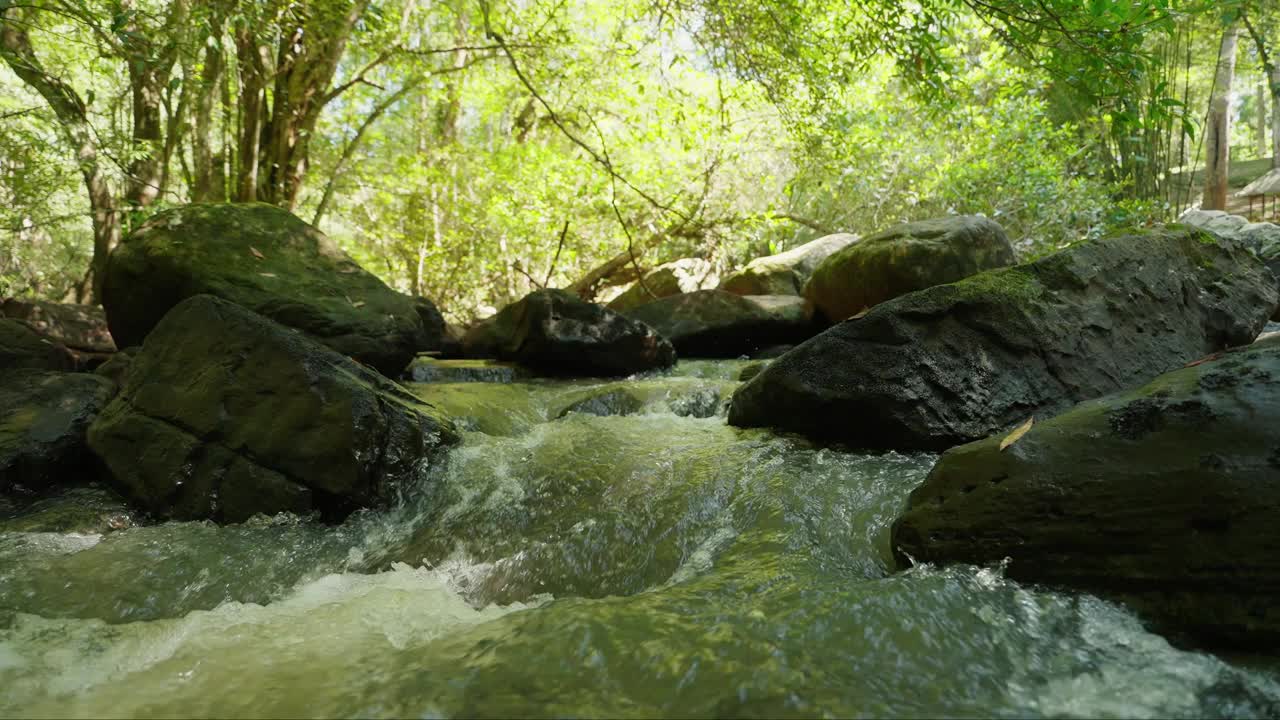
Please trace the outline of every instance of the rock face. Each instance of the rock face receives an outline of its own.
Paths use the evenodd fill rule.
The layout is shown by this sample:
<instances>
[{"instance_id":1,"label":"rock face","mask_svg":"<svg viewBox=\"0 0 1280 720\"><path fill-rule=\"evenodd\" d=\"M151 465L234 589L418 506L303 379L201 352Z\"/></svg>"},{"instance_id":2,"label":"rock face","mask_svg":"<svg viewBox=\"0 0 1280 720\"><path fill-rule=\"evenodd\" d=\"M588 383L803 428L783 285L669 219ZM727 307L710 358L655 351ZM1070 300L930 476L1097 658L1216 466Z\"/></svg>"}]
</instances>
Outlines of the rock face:
<instances>
[{"instance_id":1,"label":"rock face","mask_svg":"<svg viewBox=\"0 0 1280 720\"><path fill-rule=\"evenodd\" d=\"M667 297L635 308L627 315L653 328L673 343L679 355L685 357L734 357L773 345L798 342L813 335L812 325L806 320L802 300L795 296L740 296L721 290L705 290Z\"/></svg>"},{"instance_id":2,"label":"rock face","mask_svg":"<svg viewBox=\"0 0 1280 720\"><path fill-rule=\"evenodd\" d=\"M168 311L184 299L201 293L223 297L289 327L297 328L330 347L392 376L400 373L413 356L425 333L413 300L389 288L357 264L321 232L286 211L264 204L212 204L187 206L159 213L126 238L110 256L104 289L104 304L112 335L120 346L138 345Z\"/></svg>"},{"instance_id":3,"label":"rock face","mask_svg":"<svg viewBox=\"0 0 1280 720\"><path fill-rule=\"evenodd\" d=\"M413 361L405 372L405 379L419 383L471 383L475 382L496 383L512 383L526 378L527 374L517 364L488 360L442 360L426 356L420 356Z\"/></svg>"},{"instance_id":4,"label":"rock face","mask_svg":"<svg viewBox=\"0 0 1280 720\"><path fill-rule=\"evenodd\" d=\"M1280 281L1280 226L1269 222L1249 223L1246 218L1221 211L1189 210L1180 218L1181 222L1239 241L1256 253ZM1273 319L1280 320L1280 309Z\"/></svg>"},{"instance_id":5,"label":"rock face","mask_svg":"<svg viewBox=\"0 0 1280 720\"><path fill-rule=\"evenodd\" d=\"M70 371L75 369L76 360L67 348L43 336L21 321L9 319L0 319L0 371L27 369Z\"/></svg>"},{"instance_id":6,"label":"rock face","mask_svg":"<svg viewBox=\"0 0 1280 720\"><path fill-rule=\"evenodd\" d=\"M409 298L419 317L422 328L422 332L416 345L416 351L420 352L441 351L447 343L447 336L446 323L442 314L435 304L428 298L418 296Z\"/></svg>"},{"instance_id":7,"label":"rock face","mask_svg":"<svg viewBox=\"0 0 1280 720\"><path fill-rule=\"evenodd\" d=\"M624 313L629 310L657 299L704 289L714 288L719 280L711 263L703 259L685 258L661 265L644 275L643 284L636 282L606 305L611 309Z\"/></svg>"},{"instance_id":8,"label":"rock face","mask_svg":"<svg viewBox=\"0 0 1280 720\"><path fill-rule=\"evenodd\" d=\"M733 425L778 427L862 447L935 450L978 439L1031 417L1059 411L1074 403L1145 382L1158 374L1221 349L1253 341L1278 301L1272 275L1253 254L1234 242L1180 225L1141 234L1083 243L1025 265L985 272L958 282L911 293L874 307L865 317L840 323L779 358L734 394L729 419Z\"/></svg>"},{"instance_id":9,"label":"rock face","mask_svg":"<svg viewBox=\"0 0 1280 720\"><path fill-rule=\"evenodd\" d=\"M0 315L22 321L38 332L72 350L96 353L111 353L117 350L108 328L105 313L101 307L90 305L65 304L48 302L8 299L0 303Z\"/></svg>"},{"instance_id":10,"label":"rock face","mask_svg":"<svg viewBox=\"0 0 1280 720\"><path fill-rule=\"evenodd\" d=\"M720 284L719 289L739 295L800 295L805 283L820 263L833 253L857 241L859 236L853 234L837 233L820 238L782 253L753 260L743 269L726 277Z\"/></svg>"},{"instance_id":11,"label":"rock face","mask_svg":"<svg viewBox=\"0 0 1280 720\"><path fill-rule=\"evenodd\" d=\"M357 508L386 504L444 446L458 440L451 421L392 382L307 337L228 301L201 294L180 303L156 326L133 361L120 393L89 428L89 444L106 463L122 492L155 514L180 519L204 518L236 523L258 513L319 511L326 519L338 519Z\"/></svg>"},{"instance_id":12,"label":"rock face","mask_svg":"<svg viewBox=\"0 0 1280 720\"><path fill-rule=\"evenodd\" d=\"M1038 423L1002 452L1000 435L945 452L924 483L911 494L908 508L892 529L892 545L900 562L995 564L1008 557L1007 573L1014 578L1100 592L1131 602L1166 630L1189 632L1210 643L1273 647L1280 638L1280 608L1273 601L1280 589L1280 455L1280 338L1224 354L1221 358L1165 374L1144 387L1082 403L1059 416Z\"/></svg>"},{"instance_id":13,"label":"rock face","mask_svg":"<svg viewBox=\"0 0 1280 720\"><path fill-rule=\"evenodd\" d=\"M571 293L560 290L539 290L508 306L493 317L474 326L464 338L464 350L467 357L511 360L544 374L572 376L615 376L668 367L675 362L675 351L671 344L648 326L596 304L586 302Z\"/></svg>"},{"instance_id":14,"label":"rock face","mask_svg":"<svg viewBox=\"0 0 1280 720\"><path fill-rule=\"evenodd\" d=\"M902 224L844 247L827 257L816 269L803 288L803 296L817 315L829 323L849 318L874 305L915 290L956 281L982 271L1013 265L1016 261L1013 249L1003 229L993 221L979 216L955 216Z\"/></svg>"},{"instance_id":15,"label":"rock face","mask_svg":"<svg viewBox=\"0 0 1280 720\"><path fill-rule=\"evenodd\" d=\"M0 382L0 493L17 487L28 492L39 493L58 485L80 484L96 478L96 466L86 444L86 431L90 424L115 393L115 385L109 380L95 375L31 370L5 371Z\"/></svg>"}]
</instances>

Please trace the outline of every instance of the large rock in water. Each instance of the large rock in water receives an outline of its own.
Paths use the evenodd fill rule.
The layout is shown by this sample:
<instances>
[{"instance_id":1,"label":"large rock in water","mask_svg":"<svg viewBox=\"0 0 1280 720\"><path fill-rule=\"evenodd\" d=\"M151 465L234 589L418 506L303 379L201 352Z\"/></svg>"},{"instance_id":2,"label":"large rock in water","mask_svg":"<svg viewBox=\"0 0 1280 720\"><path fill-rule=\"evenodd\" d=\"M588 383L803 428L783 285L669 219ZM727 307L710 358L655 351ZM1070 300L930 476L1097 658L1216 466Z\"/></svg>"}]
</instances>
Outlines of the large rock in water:
<instances>
[{"instance_id":1,"label":"large rock in water","mask_svg":"<svg viewBox=\"0 0 1280 720\"><path fill-rule=\"evenodd\" d=\"M1060 411L1074 403L1135 385L1186 362L1254 339L1278 302L1272 275L1253 254L1234 242L1180 225L1159 230L1079 244L1029 264L981 273L961 281L911 293L876 306L866 316L840 323L782 356L735 394L728 418L733 425L772 426L862 447L935 450L978 439L1032 416Z\"/></svg>"},{"instance_id":2,"label":"large rock in water","mask_svg":"<svg viewBox=\"0 0 1280 720\"><path fill-rule=\"evenodd\" d=\"M827 257L816 269L803 288L803 295L816 315L831 323L851 317L872 306L912 291L956 281L982 271L1013 265L1016 261L1013 249L1003 229L996 222L980 216L953 216L902 224L844 247Z\"/></svg>"},{"instance_id":3,"label":"large rock in water","mask_svg":"<svg viewBox=\"0 0 1280 720\"><path fill-rule=\"evenodd\" d=\"M813 328L805 316L803 301L797 296L740 296L720 290L705 290L667 297L638 307L628 312L628 316L644 323L672 342L681 357L734 357L774 345L799 342L813 335Z\"/></svg>"},{"instance_id":4,"label":"large rock in water","mask_svg":"<svg viewBox=\"0 0 1280 720\"><path fill-rule=\"evenodd\" d=\"M1014 578L1100 592L1128 601L1170 632L1187 631L1210 643L1273 648L1280 636L1280 523L1280 337L1159 377L1144 387L1082 403L1057 417L1038 423L1002 450L1001 435L958 447L944 453L923 484L911 494L908 508L892 529L892 545L899 562L996 564L1008 557L1007 574Z\"/></svg>"},{"instance_id":5,"label":"large rock in water","mask_svg":"<svg viewBox=\"0 0 1280 720\"><path fill-rule=\"evenodd\" d=\"M73 356L66 347L43 336L22 321L0 318L0 371L28 369L67 371L75 369L76 362Z\"/></svg>"},{"instance_id":6,"label":"large rock in water","mask_svg":"<svg viewBox=\"0 0 1280 720\"><path fill-rule=\"evenodd\" d=\"M719 289L739 295L800 295L803 286L820 263L833 253L859 240L857 234L837 233L825 236L779 254L754 259L742 269L726 277L719 285Z\"/></svg>"},{"instance_id":7,"label":"large rock in water","mask_svg":"<svg viewBox=\"0 0 1280 720\"><path fill-rule=\"evenodd\" d=\"M181 302L156 326L133 361L120 393L89 429L89 444L106 463L123 493L157 515L182 519L206 518L235 523L258 513L319 511L326 519L338 519L357 508L383 505L397 495L443 447L458 440L450 420L383 377L295 331L227 301L202 294Z\"/></svg>"},{"instance_id":8,"label":"large rock in water","mask_svg":"<svg viewBox=\"0 0 1280 720\"><path fill-rule=\"evenodd\" d=\"M115 393L115 385L108 379L90 374L54 372L35 370L7 370L0 377L0 493L18 487L27 492L39 493L58 485L82 483L96 478L95 463L86 445L86 431L90 424Z\"/></svg>"},{"instance_id":9,"label":"large rock in water","mask_svg":"<svg viewBox=\"0 0 1280 720\"><path fill-rule=\"evenodd\" d=\"M204 293L227 299L281 323L300 330L332 348L390 375L397 375L413 357L425 334L413 300L391 289L362 268L325 235L286 211L266 204L211 204L180 207L155 215L124 240L110 256L102 297L113 337L121 347L138 345L172 307L188 297Z\"/></svg>"},{"instance_id":10,"label":"large rock in water","mask_svg":"<svg viewBox=\"0 0 1280 720\"><path fill-rule=\"evenodd\" d=\"M685 258L660 265L643 276L643 284L639 281L634 283L618 296L606 304L612 310L624 313L631 309L658 299L715 287L719 279L712 264L706 260L695 258Z\"/></svg>"},{"instance_id":11,"label":"large rock in water","mask_svg":"<svg viewBox=\"0 0 1280 720\"><path fill-rule=\"evenodd\" d=\"M675 363L675 351L671 344L648 326L594 303L589 303L564 290L538 290L504 308L496 315L474 326L464 338L464 352L468 357L510 360L545 374L577 376L615 376L668 367Z\"/></svg>"}]
</instances>

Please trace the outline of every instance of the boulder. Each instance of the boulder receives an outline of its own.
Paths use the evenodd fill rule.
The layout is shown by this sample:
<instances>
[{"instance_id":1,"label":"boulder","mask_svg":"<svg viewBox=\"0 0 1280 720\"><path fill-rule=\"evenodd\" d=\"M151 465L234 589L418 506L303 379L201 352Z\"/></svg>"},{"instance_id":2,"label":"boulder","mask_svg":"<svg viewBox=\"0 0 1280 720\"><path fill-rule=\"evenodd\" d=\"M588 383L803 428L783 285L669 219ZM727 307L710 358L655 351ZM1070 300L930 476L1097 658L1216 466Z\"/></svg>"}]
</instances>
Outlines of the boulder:
<instances>
[{"instance_id":1,"label":"boulder","mask_svg":"<svg viewBox=\"0 0 1280 720\"><path fill-rule=\"evenodd\" d=\"M742 269L726 277L719 285L719 289L739 295L800 295L803 286L820 263L833 253L857 241L859 236L852 234L838 233L825 236L782 253L754 259Z\"/></svg>"},{"instance_id":2,"label":"boulder","mask_svg":"<svg viewBox=\"0 0 1280 720\"><path fill-rule=\"evenodd\" d=\"M333 521L358 508L384 505L420 476L421 468L458 437L452 423L435 409L374 372L302 334L230 302L202 294L180 303L154 328L132 362L120 393L89 428L89 443L94 452L105 461L122 493L154 514L179 519L207 518L239 523L257 513L316 512Z\"/></svg>"},{"instance_id":3,"label":"boulder","mask_svg":"<svg viewBox=\"0 0 1280 720\"><path fill-rule=\"evenodd\" d=\"M490 360L457 359L443 360L424 355L414 359L405 373L405 379L419 383L468 383L475 382L498 383L512 383L526 378L527 374L517 364Z\"/></svg>"},{"instance_id":4,"label":"boulder","mask_svg":"<svg viewBox=\"0 0 1280 720\"><path fill-rule=\"evenodd\" d=\"M82 484L97 478L97 467L86 446L86 431L92 421L111 399L116 387L110 380L90 374L29 370L14 370L0 374L0 492L18 488L29 493L41 493L56 486Z\"/></svg>"},{"instance_id":5,"label":"boulder","mask_svg":"<svg viewBox=\"0 0 1280 720\"><path fill-rule=\"evenodd\" d=\"M1172 227L1080 244L1028 264L981 273L958 282L917 291L878 305L863 317L846 321L796 347L739 389L733 399L728 420L738 426L772 426L862 447L935 450L978 439L1032 416L1050 414L1078 402L1141 383L1200 356L1254 340L1278 301L1272 275L1254 255L1238 244L1192 228Z\"/></svg>"},{"instance_id":6,"label":"boulder","mask_svg":"<svg viewBox=\"0 0 1280 720\"><path fill-rule=\"evenodd\" d=\"M438 308L430 299L420 296L411 296L410 300L421 322L422 332L416 345L416 352L424 352L441 351L447 343L446 323L442 314Z\"/></svg>"},{"instance_id":7,"label":"boulder","mask_svg":"<svg viewBox=\"0 0 1280 720\"><path fill-rule=\"evenodd\" d=\"M46 337L74 351L106 354L116 352L116 347L108 329L105 312L100 306L90 305L68 304L10 298L0 303L0 315L22 321Z\"/></svg>"},{"instance_id":8,"label":"boulder","mask_svg":"<svg viewBox=\"0 0 1280 720\"><path fill-rule=\"evenodd\" d=\"M943 454L893 527L891 543L899 563L1007 563L1006 574L1017 579L1097 592L1130 602L1165 631L1190 634L1211 644L1273 648L1280 639L1280 607L1273 601L1280 590L1280 458L1280 341L1279 337L1162 375L1143 387L1085 402L1035 425L1009 445L1001 435L958 447Z\"/></svg>"},{"instance_id":9,"label":"boulder","mask_svg":"<svg viewBox=\"0 0 1280 720\"><path fill-rule=\"evenodd\" d=\"M803 288L803 296L814 313L828 323L837 322L853 316L872 306L912 291L956 281L981 271L1013 265L1016 261L1013 249L1003 229L994 221L978 216L955 216L902 224L844 247L826 258L816 269Z\"/></svg>"},{"instance_id":10,"label":"boulder","mask_svg":"<svg viewBox=\"0 0 1280 720\"><path fill-rule=\"evenodd\" d=\"M721 290L704 290L660 299L629 311L627 315L646 324L671 341L681 357L735 357L774 345L801 341L813 335L813 329L805 317L803 302L798 296L740 296Z\"/></svg>"},{"instance_id":11,"label":"boulder","mask_svg":"<svg viewBox=\"0 0 1280 720\"><path fill-rule=\"evenodd\" d=\"M73 355L66 347L43 336L24 323L18 320L0 318L0 371L27 369L66 371L74 370L77 364Z\"/></svg>"},{"instance_id":12,"label":"boulder","mask_svg":"<svg viewBox=\"0 0 1280 720\"><path fill-rule=\"evenodd\" d=\"M138 345L167 312L181 301L198 294L209 294L234 302L301 332L388 375L398 375L413 357L424 337L422 322L412 300L390 288L362 268L320 231L284 210L265 204L191 204L156 214L125 239L110 255L102 298L113 337L120 346Z\"/></svg>"},{"instance_id":13,"label":"boulder","mask_svg":"<svg viewBox=\"0 0 1280 720\"><path fill-rule=\"evenodd\" d=\"M616 376L668 367L675 363L675 351L671 344L648 326L599 305L582 300L574 294L561 290L538 290L501 310L498 314L473 326L464 339L464 352L470 358L494 358L513 361L544 374L570 376Z\"/></svg>"},{"instance_id":14,"label":"boulder","mask_svg":"<svg viewBox=\"0 0 1280 720\"><path fill-rule=\"evenodd\" d=\"M634 283L606 305L617 312L624 312L657 299L666 297L715 287L719 280L711 263L703 259L685 258L661 265L644 275L643 284L638 281Z\"/></svg>"},{"instance_id":15,"label":"boulder","mask_svg":"<svg viewBox=\"0 0 1280 720\"><path fill-rule=\"evenodd\" d=\"M1213 232L1221 236L1239 241L1259 256L1280 282L1280 226L1269 222L1249 223L1246 218L1221 211L1192 209L1184 213L1179 221L1186 224ZM1280 320L1280 308L1272 319Z\"/></svg>"}]
</instances>

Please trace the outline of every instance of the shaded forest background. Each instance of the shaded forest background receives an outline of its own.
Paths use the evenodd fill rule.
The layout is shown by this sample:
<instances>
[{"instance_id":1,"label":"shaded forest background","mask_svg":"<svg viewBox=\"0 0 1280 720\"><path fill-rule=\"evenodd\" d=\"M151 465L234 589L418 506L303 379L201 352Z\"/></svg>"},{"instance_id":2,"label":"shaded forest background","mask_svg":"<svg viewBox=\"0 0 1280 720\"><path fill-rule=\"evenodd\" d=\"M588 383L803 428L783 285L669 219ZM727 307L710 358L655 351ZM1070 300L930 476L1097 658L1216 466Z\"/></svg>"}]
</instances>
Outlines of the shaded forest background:
<instances>
[{"instance_id":1,"label":"shaded forest background","mask_svg":"<svg viewBox=\"0 0 1280 720\"><path fill-rule=\"evenodd\" d=\"M1223 144L1235 166L1257 176L1280 155L1280 3L1264 1L878 0L858 4L817 0L448 0L0 0L0 294L89 301L109 247L159 209L188 202L257 200L288 208L334 237L366 267L403 292L431 296L453 321L465 322L541 286L574 287L587 296L606 297L645 269L680 257L703 257L725 270L831 232L871 233L895 222L953 213L980 213L998 219L1027 257L1122 228L1170 219L1203 198L1192 178Z\"/></svg>"}]
</instances>

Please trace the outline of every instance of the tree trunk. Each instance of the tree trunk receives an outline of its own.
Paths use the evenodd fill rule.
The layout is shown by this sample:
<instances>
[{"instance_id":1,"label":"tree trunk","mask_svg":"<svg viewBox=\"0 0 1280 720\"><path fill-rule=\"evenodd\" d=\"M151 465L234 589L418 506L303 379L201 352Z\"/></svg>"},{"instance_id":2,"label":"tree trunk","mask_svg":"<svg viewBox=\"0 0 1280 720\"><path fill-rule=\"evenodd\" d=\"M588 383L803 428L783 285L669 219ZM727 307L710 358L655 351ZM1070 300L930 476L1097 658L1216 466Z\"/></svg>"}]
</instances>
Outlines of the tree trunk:
<instances>
[{"instance_id":1,"label":"tree trunk","mask_svg":"<svg viewBox=\"0 0 1280 720\"><path fill-rule=\"evenodd\" d=\"M222 19L215 16L211 21L211 29L204 55L204 64L201 71L195 109L195 125L192 140L192 149L194 169L194 181L191 193L192 200L197 202L225 201L225 189L216 180L221 174L214 169L215 155L213 149L213 116L215 103L223 86L222 75L225 64L222 45Z\"/></svg>"},{"instance_id":2,"label":"tree trunk","mask_svg":"<svg viewBox=\"0 0 1280 720\"><path fill-rule=\"evenodd\" d=\"M79 95L62 80L46 72L36 57L25 28L30 24L18 16L18 10L11 8L11 0L0 0L0 55L18 77L37 92L47 102L57 118L62 134L72 148L88 192L94 239L93 257L91 263L89 301L100 302L102 285L108 256L120 238L120 221L117 204L106 177L99 164L96 137L88 121L86 107ZM81 291L78 299L85 300L85 293Z\"/></svg>"},{"instance_id":3,"label":"tree trunk","mask_svg":"<svg viewBox=\"0 0 1280 720\"><path fill-rule=\"evenodd\" d=\"M1272 168L1280 169L1280 63L1275 63L1270 69L1270 85L1272 120Z\"/></svg>"},{"instance_id":4,"label":"tree trunk","mask_svg":"<svg viewBox=\"0 0 1280 720\"><path fill-rule=\"evenodd\" d=\"M1229 108L1231 88L1233 82L1238 35L1238 29L1233 25L1224 30L1220 49L1205 141L1206 150L1205 187L1201 205L1202 209L1225 210L1227 203L1230 142L1230 123Z\"/></svg>"},{"instance_id":5,"label":"tree trunk","mask_svg":"<svg viewBox=\"0 0 1280 720\"><path fill-rule=\"evenodd\" d=\"M1257 157L1262 158L1267 157L1269 142L1267 87L1266 77L1265 75L1258 81L1255 92L1256 112L1255 124L1257 145Z\"/></svg>"}]
</instances>

